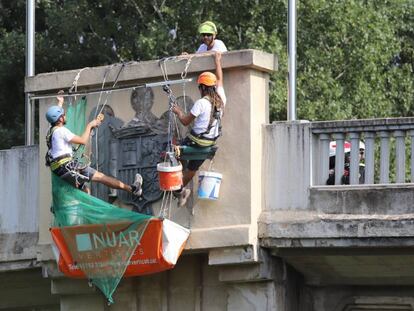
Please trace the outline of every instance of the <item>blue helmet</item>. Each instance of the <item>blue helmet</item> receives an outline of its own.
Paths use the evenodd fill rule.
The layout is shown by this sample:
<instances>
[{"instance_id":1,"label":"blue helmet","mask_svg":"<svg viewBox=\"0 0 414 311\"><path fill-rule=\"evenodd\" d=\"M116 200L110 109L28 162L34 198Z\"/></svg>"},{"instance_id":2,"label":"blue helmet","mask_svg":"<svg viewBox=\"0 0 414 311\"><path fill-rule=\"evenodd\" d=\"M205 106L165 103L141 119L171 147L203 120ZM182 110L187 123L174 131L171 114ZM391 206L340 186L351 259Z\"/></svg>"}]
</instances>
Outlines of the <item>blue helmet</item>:
<instances>
[{"instance_id":1,"label":"blue helmet","mask_svg":"<svg viewBox=\"0 0 414 311\"><path fill-rule=\"evenodd\" d=\"M58 106L53 106L49 107L45 115L48 122L52 124L58 121L58 120L64 113L64 109Z\"/></svg>"}]
</instances>

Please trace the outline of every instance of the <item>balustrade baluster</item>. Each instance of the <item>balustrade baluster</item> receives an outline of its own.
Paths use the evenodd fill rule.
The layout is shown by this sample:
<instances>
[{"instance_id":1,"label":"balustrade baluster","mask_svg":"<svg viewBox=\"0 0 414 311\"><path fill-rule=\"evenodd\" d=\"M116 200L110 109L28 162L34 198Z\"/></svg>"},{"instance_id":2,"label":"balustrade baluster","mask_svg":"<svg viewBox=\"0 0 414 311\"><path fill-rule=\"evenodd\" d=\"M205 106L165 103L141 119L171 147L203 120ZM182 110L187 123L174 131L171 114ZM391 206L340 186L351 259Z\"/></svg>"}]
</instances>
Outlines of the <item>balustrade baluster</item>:
<instances>
[{"instance_id":1,"label":"balustrade baluster","mask_svg":"<svg viewBox=\"0 0 414 311\"><path fill-rule=\"evenodd\" d=\"M364 155L365 163L365 179L364 183L367 184L374 184L374 167L375 162L374 158L375 146L375 133L373 132L366 132L364 133L365 145L365 157Z\"/></svg>"},{"instance_id":2,"label":"balustrade baluster","mask_svg":"<svg viewBox=\"0 0 414 311\"><path fill-rule=\"evenodd\" d=\"M414 150L414 130L410 130L409 133L409 134L411 138L411 156L410 160L411 172L411 182L414 183Z\"/></svg>"},{"instance_id":3,"label":"balustrade baluster","mask_svg":"<svg viewBox=\"0 0 414 311\"><path fill-rule=\"evenodd\" d=\"M333 133L333 138L336 142L336 146L335 165L335 185L337 185L341 184L341 179L343 175L344 171L344 141L345 137L344 133Z\"/></svg>"},{"instance_id":4,"label":"balustrade baluster","mask_svg":"<svg viewBox=\"0 0 414 311\"><path fill-rule=\"evenodd\" d=\"M350 184L359 184L359 143L360 133L356 132L349 133L349 137L351 144L350 166Z\"/></svg>"},{"instance_id":5,"label":"balustrade baluster","mask_svg":"<svg viewBox=\"0 0 414 311\"><path fill-rule=\"evenodd\" d=\"M396 130L393 134L396 140L396 182L399 183L404 183L405 181L405 132L400 130Z\"/></svg>"},{"instance_id":6,"label":"balustrade baluster","mask_svg":"<svg viewBox=\"0 0 414 311\"><path fill-rule=\"evenodd\" d=\"M389 141L390 133L386 131L381 131L377 133L380 138L380 183L389 183L389 157L390 153L389 146Z\"/></svg>"},{"instance_id":7,"label":"balustrade baluster","mask_svg":"<svg viewBox=\"0 0 414 311\"><path fill-rule=\"evenodd\" d=\"M330 135L326 134L321 134L319 135L320 145L320 173L318 183L320 185L325 185L327 180L329 176L329 151Z\"/></svg>"}]
</instances>

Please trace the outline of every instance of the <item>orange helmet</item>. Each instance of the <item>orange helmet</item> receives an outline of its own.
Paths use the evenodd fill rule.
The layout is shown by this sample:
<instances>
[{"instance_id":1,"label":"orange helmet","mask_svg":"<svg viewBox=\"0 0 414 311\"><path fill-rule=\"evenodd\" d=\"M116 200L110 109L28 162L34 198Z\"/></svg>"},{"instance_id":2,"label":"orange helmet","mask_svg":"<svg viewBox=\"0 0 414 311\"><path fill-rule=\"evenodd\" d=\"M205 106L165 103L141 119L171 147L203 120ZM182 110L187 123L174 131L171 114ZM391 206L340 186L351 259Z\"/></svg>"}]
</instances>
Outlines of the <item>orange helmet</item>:
<instances>
[{"instance_id":1,"label":"orange helmet","mask_svg":"<svg viewBox=\"0 0 414 311\"><path fill-rule=\"evenodd\" d=\"M217 80L216 75L210 72L204 72L200 74L197 81L198 84L202 84L208 86L215 86L217 82Z\"/></svg>"}]
</instances>

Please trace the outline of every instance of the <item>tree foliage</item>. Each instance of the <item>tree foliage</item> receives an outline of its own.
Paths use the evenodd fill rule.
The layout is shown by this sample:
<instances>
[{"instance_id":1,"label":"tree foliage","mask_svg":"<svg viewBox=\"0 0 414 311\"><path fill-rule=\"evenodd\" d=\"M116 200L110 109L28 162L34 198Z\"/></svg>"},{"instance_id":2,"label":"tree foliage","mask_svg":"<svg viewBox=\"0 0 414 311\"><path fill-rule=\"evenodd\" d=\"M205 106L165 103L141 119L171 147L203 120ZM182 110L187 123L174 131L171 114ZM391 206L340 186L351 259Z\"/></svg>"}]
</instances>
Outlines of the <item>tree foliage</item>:
<instances>
[{"instance_id":1,"label":"tree foliage","mask_svg":"<svg viewBox=\"0 0 414 311\"><path fill-rule=\"evenodd\" d=\"M271 119L286 120L287 92L287 0L241 0L236 2L221 0L127 0L123 1L105 0L36 0L36 73L103 65L121 61L157 59L165 56L195 51L199 43L196 27L205 20L212 20L217 24L219 31L218 37L224 41L230 50L249 48L258 49L277 54L279 58L279 71L272 75L270 93ZM414 0L386 0L382 1L366 0L299 0L298 4L297 97L298 118L316 120L404 116L414 116L413 76L414 66ZM23 92L25 65L25 0L0 0L0 149L24 143L24 96Z\"/></svg>"}]
</instances>

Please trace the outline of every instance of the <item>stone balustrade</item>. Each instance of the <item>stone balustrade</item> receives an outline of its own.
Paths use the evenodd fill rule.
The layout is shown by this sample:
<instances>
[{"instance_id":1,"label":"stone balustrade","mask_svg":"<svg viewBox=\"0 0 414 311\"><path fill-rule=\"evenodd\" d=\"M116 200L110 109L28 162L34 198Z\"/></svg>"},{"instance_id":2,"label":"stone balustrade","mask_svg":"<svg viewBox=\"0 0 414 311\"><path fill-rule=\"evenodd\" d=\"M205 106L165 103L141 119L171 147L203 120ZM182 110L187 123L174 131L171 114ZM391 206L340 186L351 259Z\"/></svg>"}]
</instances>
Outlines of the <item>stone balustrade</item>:
<instances>
[{"instance_id":1,"label":"stone balustrade","mask_svg":"<svg viewBox=\"0 0 414 311\"><path fill-rule=\"evenodd\" d=\"M344 172L344 163L349 162L349 184L354 185L362 183L369 184L406 183L414 181L414 160L410 157L410 166L406 165L406 154L412 155L414 147L414 118L388 118L386 119L377 119L319 122L311 122L312 144L312 165L314 173L312 177L313 185L325 185L329 175L331 150L330 149L330 141L336 141L335 166L335 184L339 185ZM365 165L365 175L363 179L359 178L359 165ZM360 142L365 143L364 158L360 157ZM351 143L350 153L346 154L344 147L346 141Z\"/></svg>"}]
</instances>

